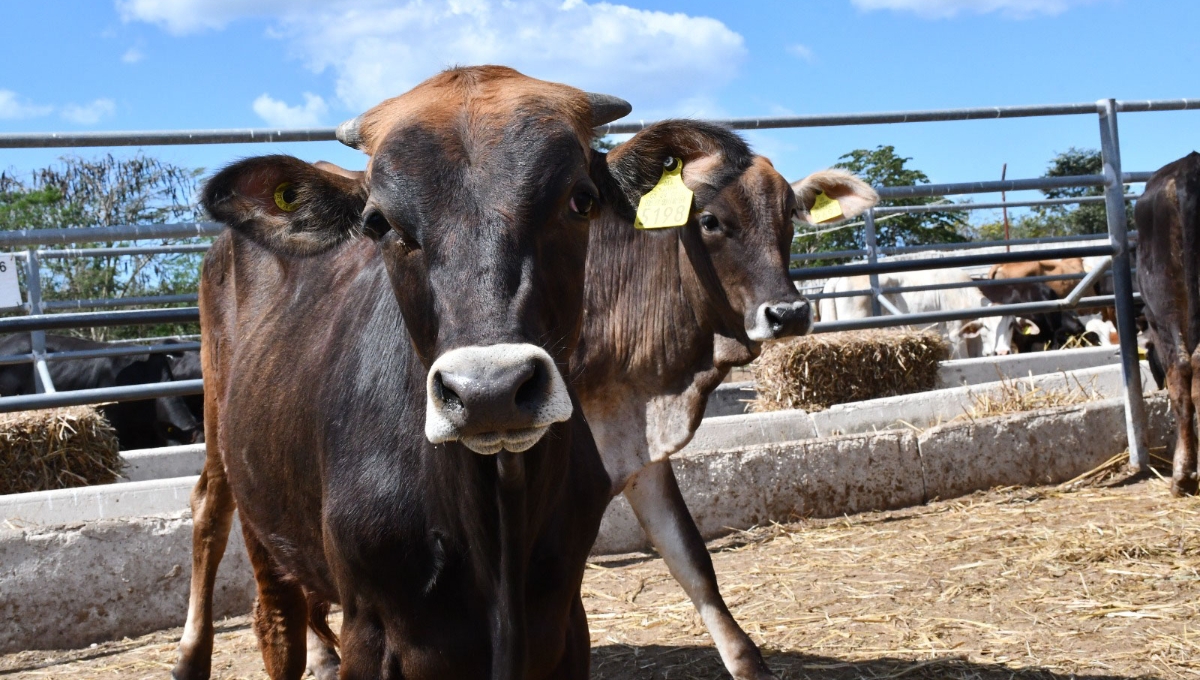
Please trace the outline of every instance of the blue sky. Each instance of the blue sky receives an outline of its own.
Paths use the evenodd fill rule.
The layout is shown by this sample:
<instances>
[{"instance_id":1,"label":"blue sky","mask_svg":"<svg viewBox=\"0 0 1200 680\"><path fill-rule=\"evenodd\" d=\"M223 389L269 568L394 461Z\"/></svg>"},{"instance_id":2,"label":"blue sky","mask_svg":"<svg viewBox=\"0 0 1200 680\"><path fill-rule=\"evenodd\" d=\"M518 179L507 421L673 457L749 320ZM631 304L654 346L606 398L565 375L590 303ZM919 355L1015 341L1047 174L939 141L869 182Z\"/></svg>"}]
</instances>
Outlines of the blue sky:
<instances>
[{"instance_id":1,"label":"blue sky","mask_svg":"<svg viewBox=\"0 0 1200 680\"><path fill-rule=\"evenodd\" d=\"M714 0L447 0L121 0L7 3L0 27L0 57L9 66L0 77L0 131L111 130L333 125L388 95L398 94L444 65L502 62L534 75L623 96L634 104L634 118L750 116L1090 101L1103 97L1135 99L1200 97L1200 3L1184 0L838 0L734 3ZM1052 154L1072 146L1098 147L1095 117L1081 117L754 132L748 138L791 179L832 164L849 149L892 144L937 182L997 179L1004 162L1010 178L1040 176ZM1152 170L1200 146L1200 112L1126 113L1120 120L1125 170ZM181 164L213 169L238 157L279 151L361 168L364 156L334 143L149 148L147 152ZM66 150L0 150L0 167L23 171L51 162ZM86 157L104 149L81 149Z\"/></svg>"}]
</instances>

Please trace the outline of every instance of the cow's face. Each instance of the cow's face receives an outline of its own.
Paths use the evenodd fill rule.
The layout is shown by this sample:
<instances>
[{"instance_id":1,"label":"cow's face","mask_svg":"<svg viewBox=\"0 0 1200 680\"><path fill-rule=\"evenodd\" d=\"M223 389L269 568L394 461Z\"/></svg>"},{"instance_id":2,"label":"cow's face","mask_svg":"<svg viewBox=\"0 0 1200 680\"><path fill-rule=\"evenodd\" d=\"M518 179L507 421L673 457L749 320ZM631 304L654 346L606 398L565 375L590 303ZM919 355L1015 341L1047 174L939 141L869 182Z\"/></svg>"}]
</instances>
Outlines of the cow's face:
<instances>
[{"instance_id":1,"label":"cow's face","mask_svg":"<svg viewBox=\"0 0 1200 680\"><path fill-rule=\"evenodd\" d=\"M478 454L526 450L540 440L551 424L569 419L573 407L559 368L565 367L578 337L589 221L604 202L628 204L653 187L658 176L644 181L642 163L628 153L619 168L590 150L592 128L629 112L625 102L525 77L507 68L484 67L444 72L400 97L387 101L339 128L339 138L371 156L363 175L283 157L250 158L221 172L206 186L204 204L212 214L266 248L286 257L320 255L360 232L377 242L416 353L427 369L426 436L434 443L459 440Z\"/></svg>"},{"instance_id":2,"label":"cow's face","mask_svg":"<svg viewBox=\"0 0 1200 680\"><path fill-rule=\"evenodd\" d=\"M371 156L365 175L338 172L281 156L247 160L220 172L205 188L205 205L212 214L272 251L287 256L316 256L361 232L377 242L416 353L427 369L426 436L434 443L459 440L478 453L525 450L534 445L553 423L567 420L572 414L571 400L561 374L578 335L589 220L601 195L591 176L591 128L629 112L627 103L536 80L500 66L445 71L397 98L386 101L339 128L339 138Z\"/></svg>"},{"instance_id":3,"label":"cow's face","mask_svg":"<svg viewBox=\"0 0 1200 680\"><path fill-rule=\"evenodd\" d=\"M790 250L794 232L793 220L808 220L808 212L820 191L840 200L847 218L857 216L877 202L877 195L869 186L847 173L836 171L818 172L790 186L765 157L756 157L750 168L720 193L714 201L706 204L697 221L700 235L726 300L734 313L741 318L745 335L753 347L766 340L806 334L813 324L812 306L797 291L789 276Z\"/></svg>"},{"instance_id":4,"label":"cow's face","mask_svg":"<svg viewBox=\"0 0 1200 680\"><path fill-rule=\"evenodd\" d=\"M812 311L808 300L799 295L788 274L790 248L794 229L791 221L799 214L794 191L765 157L755 157L753 164L734 182L725 187L714 201L704 205L695 225L721 291L712 296L717 307L727 303L732 313L741 323L747 339L755 347L764 340L806 334L812 327Z\"/></svg>"},{"instance_id":5,"label":"cow's face","mask_svg":"<svg viewBox=\"0 0 1200 680\"><path fill-rule=\"evenodd\" d=\"M1018 352L1019 343L1015 341L1014 334L1025 336L1038 334L1042 331L1035 322L1028 318L1009 315L1004 315L973 320L966 323L960 328L960 337L964 339L978 339L981 345L981 356L1004 356Z\"/></svg>"}]
</instances>

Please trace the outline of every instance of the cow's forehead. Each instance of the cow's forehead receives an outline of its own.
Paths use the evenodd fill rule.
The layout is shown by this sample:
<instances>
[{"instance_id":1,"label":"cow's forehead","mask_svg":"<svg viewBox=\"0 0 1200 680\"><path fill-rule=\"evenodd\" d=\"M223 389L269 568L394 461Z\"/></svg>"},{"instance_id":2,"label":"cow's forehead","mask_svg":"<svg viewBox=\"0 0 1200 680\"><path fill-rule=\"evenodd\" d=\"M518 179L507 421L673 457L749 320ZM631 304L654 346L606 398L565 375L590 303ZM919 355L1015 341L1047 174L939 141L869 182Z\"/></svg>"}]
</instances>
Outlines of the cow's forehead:
<instances>
[{"instance_id":1,"label":"cow's forehead","mask_svg":"<svg viewBox=\"0 0 1200 680\"><path fill-rule=\"evenodd\" d=\"M762 156L755 156L751 165L742 175L738 182L747 190L772 199L777 203L781 203L790 195L794 193L789 183L774 167L770 160Z\"/></svg>"},{"instance_id":2,"label":"cow's forehead","mask_svg":"<svg viewBox=\"0 0 1200 680\"><path fill-rule=\"evenodd\" d=\"M591 112L586 93L566 85L533 79L507 67L485 66L453 69L438 74L404 94L381 103L363 114L360 125L364 152L373 157L393 131L418 125L469 145L497 143L505 130L515 125L538 126L567 126L585 145L591 136Z\"/></svg>"},{"instance_id":3,"label":"cow's forehead","mask_svg":"<svg viewBox=\"0 0 1200 680\"><path fill-rule=\"evenodd\" d=\"M794 193L790 185L767 158L757 155L751 164L736 181L725 188L720 196L728 201L742 214L743 218L757 221L767 219L776 215L782 216L789 200L794 200Z\"/></svg>"}]
</instances>

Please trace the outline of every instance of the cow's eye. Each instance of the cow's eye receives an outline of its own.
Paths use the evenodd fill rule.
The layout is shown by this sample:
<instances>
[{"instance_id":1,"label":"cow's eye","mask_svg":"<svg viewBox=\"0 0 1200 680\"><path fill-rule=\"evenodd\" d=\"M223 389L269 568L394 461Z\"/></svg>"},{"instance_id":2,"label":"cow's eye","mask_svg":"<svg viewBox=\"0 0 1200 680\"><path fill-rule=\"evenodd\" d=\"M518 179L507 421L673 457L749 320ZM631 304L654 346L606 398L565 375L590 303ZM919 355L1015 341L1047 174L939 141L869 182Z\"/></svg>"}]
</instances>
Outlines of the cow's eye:
<instances>
[{"instance_id":1,"label":"cow's eye","mask_svg":"<svg viewBox=\"0 0 1200 680\"><path fill-rule=\"evenodd\" d=\"M595 198L589 193L585 191L578 191L571 197L569 205L572 212L581 217L589 217L595 205Z\"/></svg>"},{"instance_id":2,"label":"cow's eye","mask_svg":"<svg viewBox=\"0 0 1200 680\"><path fill-rule=\"evenodd\" d=\"M714 233L719 232L721 228L720 220L710 213L704 213L699 218L699 223L701 227L705 232Z\"/></svg>"},{"instance_id":3,"label":"cow's eye","mask_svg":"<svg viewBox=\"0 0 1200 680\"><path fill-rule=\"evenodd\" d=\"M363 216L362 227L362 231L373 239L380 239L391 230L390 224L380 211L374 207L370 207Z\"/></svg>"}]
</instances>

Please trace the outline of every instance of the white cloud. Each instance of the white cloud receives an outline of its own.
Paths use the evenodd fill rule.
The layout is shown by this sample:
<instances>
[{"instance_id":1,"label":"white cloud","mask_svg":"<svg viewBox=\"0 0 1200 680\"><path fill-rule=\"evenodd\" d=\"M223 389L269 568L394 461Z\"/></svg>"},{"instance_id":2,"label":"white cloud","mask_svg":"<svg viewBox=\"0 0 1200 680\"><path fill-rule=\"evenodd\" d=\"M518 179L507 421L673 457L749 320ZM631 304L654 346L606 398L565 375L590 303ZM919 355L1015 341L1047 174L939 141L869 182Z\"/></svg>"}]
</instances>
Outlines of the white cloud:
<instances>
[{"instance_id":1,"label":"white cloud","mask_svg":"<svg viewBox=\"0 0 1200 680\"><path fill-rule=\"evenodd\" d=\"M282 128L291 128L314 127L320 125L322 119L328 111L327 103L319 96L304 92L305 105L288 106L285 102L275 99L264 93L253 102L253 110L269 125Z\"/></svg>"},{"instance_id":2,"label":"white cloud","mask_svg":"<svg viewBox=\"0 0 1200 680\"><path fill-rule=\"evenodd\" d=\"M1024 18L1039 14L1058 15L1076 5L1090 4L1098 0L851 0L852 4L858 8L867 11L885 9L901 11L910 11L926 18L948 18L967 11L979 14L998 12L1014 18Z\"/></svg>"},{"instance_id":3,"label":"white cloud","mask_svg":"<svg viewBox=\"0 0 1200 680\"><path fill-rule=\"evenodd\" d=\"M111 99L101 98L85 105L71 104L62 107L60 114L62 118L70 122L82 125L94 125L104 118L112 116L116 110L115 102Z\"/></svg>"},{"instance_id":4,"label":"white cloud","mask_svg":"<svg viewBox=\"0 0 1200 680\"><path fill-rule=\"evenodd\" d=\"M787 52L805 61L812 62L815 56L811 48L802 44L796 43L786 47Z\"/></svg>"},{"instance_id":5,"label":"white cloud","mask_svg":"<svg viewBox=\"0 0 1200 680\"><path fill-rule=\"evenodd\" d=\"M316 72L332 71L338 100L355 113L408 89L446 66L495 63L509 65L533 76L624 97L634 103L639 117L668 111L680 113L680 99L710 95L733 78L746 52L742 36L712 18L637 9L616 3L579 0L329 0L265 0L253 4L237 0L117 0L124 19L148 21L177 34L220 27L245 16L267 16L274 19L270 33L283 41Z\"/></svg>"},{"instance_id":6,"label":"white cloud","mask_svg":"<svg viewBox=\"0 0 1200 680\"><path fill-rule=\"evenodd\" d=\"M118 11L124 21L138 20L158 24L172 34L181 35L213 29L221 29L233 20L248 16L270 16L289 7L302 11L305 5L320 6L319 0L256 0L252 3L245 0L115 0Z\"/></svg>"},{"instance_id":7,"label":"white cloud","mask_svg":"<svg viewBox=\"0 0 1200 680\"><path fill-rule=\"evenodd\" d=\"M18 119L44 116L52 112L54 107L37 105L19 95L13 91L0 89L0 120Z\"/></svg>"},{"instance_id":8,"label":"white cloud","mask_svg":"<svg viewBox=\"0 0 1200 680\"><path fill-rule=\"evenodd\" d=\"M121 56L121 61L128 64L133 64L142 60L145 56L143 52L136 47L131 47Z\"/></svg>"}]
</instances>

